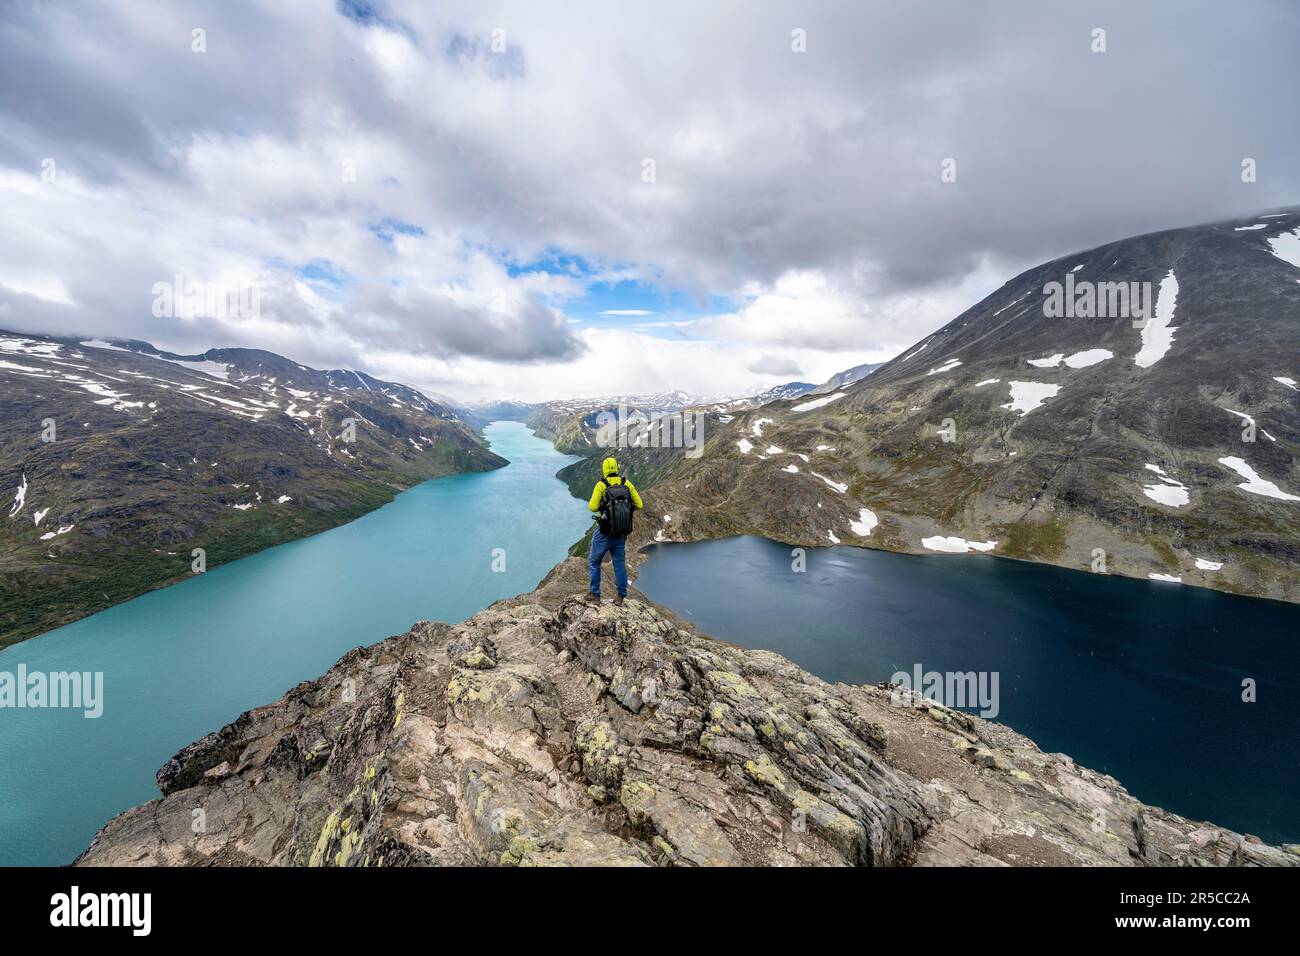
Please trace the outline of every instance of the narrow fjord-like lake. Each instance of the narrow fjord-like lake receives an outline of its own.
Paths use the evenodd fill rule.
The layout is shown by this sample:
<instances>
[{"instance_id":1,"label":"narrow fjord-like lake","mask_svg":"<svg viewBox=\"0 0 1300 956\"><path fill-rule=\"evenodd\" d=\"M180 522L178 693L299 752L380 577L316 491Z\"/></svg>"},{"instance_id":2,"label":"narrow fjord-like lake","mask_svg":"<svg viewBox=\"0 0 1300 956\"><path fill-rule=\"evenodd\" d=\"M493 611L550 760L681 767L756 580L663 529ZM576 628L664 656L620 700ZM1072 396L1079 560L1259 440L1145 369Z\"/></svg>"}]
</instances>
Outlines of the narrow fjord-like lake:
<instances>
[{"instance_id":1,"label":"narrow fjord-like lake","mask_svg":"<svg viewBox=\"0 0 1300 956\"><path fill-rule=\"evenodd\" d=\"M272 702L300 681L321 675L346 651L406 631L417 619L460 621L497 600L533 589L591 524L585 503L574 500L554 472L576 459L561 455L519 423L498 422L485 430L493 450L511 462L500 470L431 480L401 494L393 502L349 524L227 564L0 652L0 672L103 671L103 715L87 720L79 710L0 710L0 865L68 863L111 816L158 795L153 774L178 749L227 723L251 707ZM505 550L505 572L493 572L493 550Z\"/></svg>"},{"instance_id":2,"label":"narrow fjord-like lake","mask_svg":"<svg viewBox=\"0 0 1300 956\"><path fill-rule=\"evenodd\" d=\"M1300 607L1172 584L1095 575L983 556L911 556L843 547L807 550L805 572L794 572L790 547L751 536L716 541L653 546L638 575L637 588L692 620L706 633L741 645L774 650L825 680L874 684L900 672L997 672L999 713L995 719L1031 737L1043 750L1065 752L1083 765L1114 775L1140 800L1279 843L1300 840ZM1243 679L1255 680L1257 702L1243 703Z\"/></svg>"},{"instance_id":3,"label":"narrow fjord-like lake","mask_svg":"<svg viewBox=\"0 0 1300 956\"><path fill-rule=\"evenodd\" d=\"M1086 765L1114 774L1142 800L1276 841L1300 840L1300 640L1300 607L1169 585L1090 575L978 556L919 557L843 548L808 550L806 573L792 572L790 548L755 537L653 547L636 585L722 639L777 651L829 681L874 682L910 670L998 672L998 720ZM328 669L347 649L405 631L416 619L462 620L496 600L532 589L590 524L586 508L553 475L570 461L518 423L494 423L486 432L494 450L512 462L502 470L430 480L349 525L231 563L0 652L0 671L103 671L104 716L92 720L70 710L0 710L0 865L68 863L111 815L157 796L154 771L181 747ZM1244 678L1257 681L1257 703L1243 703ZM506 571L492 572L495 548L506 549Z\"/></svg>"}]
</instances>

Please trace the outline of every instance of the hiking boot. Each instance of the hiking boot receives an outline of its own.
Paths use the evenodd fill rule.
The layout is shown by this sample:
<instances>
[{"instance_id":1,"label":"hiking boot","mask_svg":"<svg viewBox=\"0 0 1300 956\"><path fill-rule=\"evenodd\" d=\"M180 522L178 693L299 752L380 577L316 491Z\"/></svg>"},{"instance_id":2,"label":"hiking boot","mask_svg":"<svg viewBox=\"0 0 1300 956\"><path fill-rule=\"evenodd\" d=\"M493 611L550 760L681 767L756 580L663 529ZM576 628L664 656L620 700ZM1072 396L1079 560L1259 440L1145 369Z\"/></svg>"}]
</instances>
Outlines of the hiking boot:
<instances>
[{"instance_id":1,"label":"hiking boot","mask_svg":"<svg viewBox=\"0 0 1300 956\"><path fill-rule=\"evenodd\" d=\"M584 597L584 600L588 603L595 605L600 605L601 600L599 595L588 592Z\"/></svg>"},{"instance_id":2,"label":"hiking boot","mask_svg":"<svg viewBox=\"0 0 1300 956\"><path fill-rule=\"evenodd\" d=\"M624 603L624 595L616 595L612 603L616 606L622 606Z\"/></svg>"}]
</instances>

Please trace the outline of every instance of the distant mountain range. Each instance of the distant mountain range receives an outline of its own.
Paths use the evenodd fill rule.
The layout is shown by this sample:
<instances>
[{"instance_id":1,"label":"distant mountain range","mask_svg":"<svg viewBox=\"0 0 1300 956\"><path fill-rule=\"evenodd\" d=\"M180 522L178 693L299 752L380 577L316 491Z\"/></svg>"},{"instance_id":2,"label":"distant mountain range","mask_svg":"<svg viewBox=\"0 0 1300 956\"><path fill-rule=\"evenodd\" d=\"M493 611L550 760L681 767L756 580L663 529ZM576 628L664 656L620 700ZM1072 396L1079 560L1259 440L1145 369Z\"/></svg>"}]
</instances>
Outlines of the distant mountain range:
<instances>
[{"instance_id":1,"label":"distant mountain range","mask_svg":"<svg viewBox=\"0 0 1300 956\"><path fill-rule=\"evenodd\" d=\"M217 348L195 356L163 352L144 342L71 339L0 332L0 376L6 413L0 417L0 644L11 643L192 573L192 549L204 548L207 567L343 523L387 502L401 489L435 476L500 467L505 461L492 453L455 409L412 388L349 370L318 371L267 351Z\"/></svg>"},{"instance_id":2,"label":"distant mountain range","mask_svg":"<svg viewBox=\"0 0 1300 956\"><path fill-rule=\"evenodd\" d=\"M791 382L771 387L754 395L728 398L709 398L678 391L584 399L566 399L533 404L505 401L470 404L467 409L480 421L500 419L525 421L538 435L552 441L564 453L586 455L595 446L600 413L618 413L621 408L630 420L690 409L708 410L721 413L757 408L770 403L830 389L833 384L860 380L879 365L863 365L837 374L820 386L805 382Z\"/></svg>"},{"instance_id":3,"label":"distant mountain range","mask_svg":"<svg viewBox=\"0 0 1300 956\"><path fill-rule=\"evenodd\" d=\"M862 380L876 370L882 367L883 363L857 365L833 376L825 382L815 388L808 390L813 394L822 394L832 392ZM781 397L798 397L793 395Z\"/></svg>"},{"instance_id":4,"label":"distant mountain range","mask_svg":"<svg viewBox=\"0 0 1300 956\"><path fill-rule=\"evenodd\" d=\"M911 552L983 552L1079 569L1298 601L1300 589L1300 211L1289 209L1223 223L1176 229L1116 241L1033 267L858 382L746 411L711 414L703 456L690 460L677 449L626 449L624 470L652 491L639 540L687 540L751 533L801 545L849 544ZM595 475L590 459L560 473L575 488L589 486ZM1137 304L1149 297L1149 318L1123 306Z\"/></svg>"}]
</instances>

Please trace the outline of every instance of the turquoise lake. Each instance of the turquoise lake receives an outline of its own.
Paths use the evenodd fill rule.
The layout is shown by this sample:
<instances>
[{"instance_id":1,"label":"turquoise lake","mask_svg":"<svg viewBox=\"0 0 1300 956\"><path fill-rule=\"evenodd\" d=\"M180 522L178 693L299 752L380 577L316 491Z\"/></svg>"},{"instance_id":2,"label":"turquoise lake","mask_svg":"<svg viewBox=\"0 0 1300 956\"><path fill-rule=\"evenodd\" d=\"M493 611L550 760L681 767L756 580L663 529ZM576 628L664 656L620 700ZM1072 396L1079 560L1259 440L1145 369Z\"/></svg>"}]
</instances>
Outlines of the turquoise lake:
<instances>
[{"instance_id":1,"label":"turquoise lake","mask_svg":"<svg viewBox=\"0 0 1300 956\"><path fill-rule=\"evenodd\" d=\"M265 551L151 593L0 652L0 670L104 672L104 713L88 720L79 711L6 709L0 713L0 865L69 863L111 816L158 795L153 775L179 748L224 725L249 708L271 702L300 681L317 677L349 649L404 632L418 619L461 621L499 599L532 590L591 524L587 511L553 475L576 458L561 455L518 422L497 422L485 429L493 450L511 462L505 469L431 480L401 494L391 503L343 527ZM506 571L493 572L493 550L505 549Z\"/></svg>"}]
</instances>

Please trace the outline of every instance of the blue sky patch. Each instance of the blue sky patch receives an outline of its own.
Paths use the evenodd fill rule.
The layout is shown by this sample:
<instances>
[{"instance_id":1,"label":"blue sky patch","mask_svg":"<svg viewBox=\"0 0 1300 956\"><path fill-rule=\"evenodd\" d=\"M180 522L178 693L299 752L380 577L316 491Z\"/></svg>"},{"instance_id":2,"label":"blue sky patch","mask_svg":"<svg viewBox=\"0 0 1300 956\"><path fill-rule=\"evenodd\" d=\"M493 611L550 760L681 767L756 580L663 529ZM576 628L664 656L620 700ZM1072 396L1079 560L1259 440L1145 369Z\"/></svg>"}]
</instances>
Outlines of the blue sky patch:
<instances>
[{"instance_id":1,"label":"blue sky patch","mask_svg":"<svg viewBox=\"0 0 1300 956\"><path fill-rule=\"evenodd\" d=\"M422 227L390 217L386 217L370 226L370 231L378 238L387 243L392 244L397 234L412 236L425 236L426 232Z\"/></svg>"},{"instance_id":2,"label":"blue sky patch","mask_svg":"<svg viewBox=\"0 0 1300 956\"><path fill-rule=\"evenodd\" d=\"M353 282L351 275L339 265L327 259L313 259L301 266L291 268L300 279L321 297L335 301L341 300Z\"/></svg>"}]
</instances>

